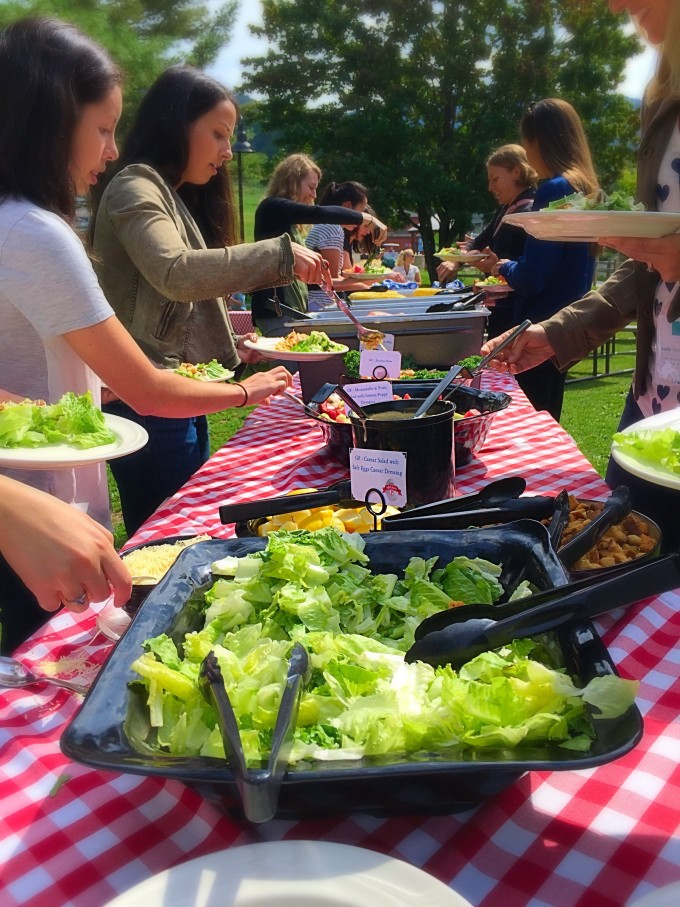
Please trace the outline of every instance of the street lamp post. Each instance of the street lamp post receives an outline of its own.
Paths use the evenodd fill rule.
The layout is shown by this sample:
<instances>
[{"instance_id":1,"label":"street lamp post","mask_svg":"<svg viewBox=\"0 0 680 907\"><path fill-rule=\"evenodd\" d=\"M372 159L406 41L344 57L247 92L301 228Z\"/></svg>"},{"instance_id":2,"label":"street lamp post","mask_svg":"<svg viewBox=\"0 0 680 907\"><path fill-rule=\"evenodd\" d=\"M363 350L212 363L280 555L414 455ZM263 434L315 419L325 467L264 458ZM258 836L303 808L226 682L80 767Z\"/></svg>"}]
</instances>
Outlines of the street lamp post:
<instances>
[{"instance_id":1,"label":"street lamp post","mask_svg":"<svg viewBox=\"0 0 680 907\"><path fill-rule=\"evenodd\" d=\"M254 149L248 141L242 119L239 119L237 134L237 141L231 145L232 153L237 156L237 172L238 184L240 236L241 242L245 242L244 227L243 190L243 180L242 155L252 153Z\"/></svg>"}]
</instances>

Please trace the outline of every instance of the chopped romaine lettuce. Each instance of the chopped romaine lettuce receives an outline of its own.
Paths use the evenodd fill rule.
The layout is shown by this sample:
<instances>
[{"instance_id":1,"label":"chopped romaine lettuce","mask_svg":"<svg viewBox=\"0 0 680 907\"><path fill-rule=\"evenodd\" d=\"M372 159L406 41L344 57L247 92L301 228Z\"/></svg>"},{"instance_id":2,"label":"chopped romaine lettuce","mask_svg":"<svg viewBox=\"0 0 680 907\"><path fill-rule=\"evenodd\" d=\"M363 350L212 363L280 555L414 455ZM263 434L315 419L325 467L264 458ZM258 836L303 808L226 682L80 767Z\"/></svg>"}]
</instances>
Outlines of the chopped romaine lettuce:
<instances>
[{"instance_id":1,"label":"chopped romaine lettuce","mask_svg":"<svg viewBox=\"0 0 680 907\"><path fill-rule=\"evenodd\" d=\"M103 413L94 405L89 391L81 395L69 392L53 405L39 404L29 400L19 403L8 402L0 405L0 447L11 448L25 447L34 448L60 443L83 449L114 443L117 436L106 426Z\"/></svg>"},{"instance_id":2,"label":"chopped romaine lettuce","mask_svg":"<svg viewBox=\"0 0 680 907\"><path fill-rule=\"evenodd\" d=\"M449 667L435 669L423 663L405 664L403 657L421 620L456 603L495 602L502 594L499 565L459 556L443 568L435 569L436 559L411 558L401 579L394 574L371 574L361 536L347 536L331 528L315 533L299 530L270 535L266 549L242 558L228 558L213 565L222 575L206 595L205 628L186 635L180 651L165 634L145 643L146 652L132 665L146 688L151 731L148 743L174 754L225 756L213 709L199 689L198 680L201 662L210 650L216 653L236 715L247 760L253 765L267 758L293 642L301 642L310 654L310 679L301 701L291 759L356 759L366 755L404 754L448 748L492 748L551 743L586 751L594 735L588 706L596 717L613 718L632 704L637 684L614 677L598 678L581 690L554 663L554 654L544 640L518 640L500 650L481 654L456 673Z\"/></svg>"},{"instance_id":3,"label":"chopped romaine lettuce","mask_svg":"<svg viewBox=\"0 0 680 907\"><path fill-rule=\"evenodd\" d=\"M620 450L640 461L660 466L674 473L680 473L680 432L671 428L663 429L648 429L635 432L617 433L612 437Z\"/></svg>"}]
</instances>

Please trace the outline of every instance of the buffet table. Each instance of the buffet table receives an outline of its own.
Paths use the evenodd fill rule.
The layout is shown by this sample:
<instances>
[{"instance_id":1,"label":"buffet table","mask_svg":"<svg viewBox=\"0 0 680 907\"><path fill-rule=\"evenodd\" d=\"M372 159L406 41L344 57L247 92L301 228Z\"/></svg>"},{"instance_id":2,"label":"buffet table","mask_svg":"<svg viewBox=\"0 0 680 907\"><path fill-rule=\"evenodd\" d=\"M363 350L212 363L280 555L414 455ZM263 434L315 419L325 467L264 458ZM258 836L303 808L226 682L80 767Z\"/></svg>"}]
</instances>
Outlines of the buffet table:
<instances>
[{"instance_id":1,"label":"buffet table","mask_svg":"<svg viewBox=\"0 0 680 907\"><path fill-rule=\"evenodd\" d=\"M46 685L0 692L0 903L5 907L98 907L151 875L195 857L236 845L284 839L302 839L352 844L405 860L441 879L477 907L575 907L621 907L658 888L680 880L680 594L672 593L642 603L599 622L610 652L622 675L642 680L637 702L645 721L645 735L638 747L620 760L588 771L526 774L513 786L469 812L442 816L411 815L380 818L356 814L301 821L278 820L256 827L228 816L179 783L127 775L101 773L69 761L59 750L60 734L81 703L79 696ZM219 524L218 505L228 501L243 501L305 487L322 487L346 475L344 468L324 457L320 429L291 402L282 398L253 412L237 435L143 526L130 544L180 534L232 535L233 527ZM510 377L486 376L487 386L512 393L514 404L497 415L482 453L457 475L457 494L475 491L495 477L518 474L527 479L527 493L551 494L565 488L586 498L604 497L608 490L567 434L546 413L535 413ZM16 654L31 667L67 658L93 670L111 650L95 634L94 614L60 613Z\"/></svg>"}]
</instances>

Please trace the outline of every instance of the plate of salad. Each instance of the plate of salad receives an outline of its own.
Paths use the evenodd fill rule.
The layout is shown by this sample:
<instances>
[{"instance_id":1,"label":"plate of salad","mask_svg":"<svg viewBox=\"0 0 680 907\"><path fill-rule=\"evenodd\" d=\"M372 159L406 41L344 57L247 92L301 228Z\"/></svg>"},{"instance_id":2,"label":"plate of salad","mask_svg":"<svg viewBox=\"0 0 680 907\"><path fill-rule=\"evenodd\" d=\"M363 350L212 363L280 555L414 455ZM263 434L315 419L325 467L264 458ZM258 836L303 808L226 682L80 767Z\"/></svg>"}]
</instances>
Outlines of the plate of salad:
<instances>
[{"instance_id":1,"label":"plate of salad","mask_svg":"<svg viewBox=\"0 0 680 907\"><path fill-rule=\"evenodd\" d=\"M577 193L555 200L546 208L534 211L506 215L502 222L523 228L528 233L538 239L545 240L579 242L597 242L598 238L608 236L618 236L632 238L657 238L680 231L680 213L647 211L631 197L618 192L607 195L601 191L588 196Z\"/></svg>"},{"instance_id":2,"label":"plate of salad","mask_svg":"<svg viewBox=\"0 0 680 907\"><path fill-rule=\"evenodd\" d=\"M176 374L196 380L207 382L222 382L234 377L234 372L226 368L214 358L210 362L194 364L185 362L173 370Z\"/></svg>"},{"instance_id":3,"label":"plate of salad","mask_svg":"<svg viewBox=\"0 0 680 907\"><path fill-rule=\"evenodd\" d=\"M309 334L293 331L284 337L258 337L257 341L245 340L243 345L260 353L263 357L283 361L321 361L333 356L347 353L349 348L345 345L332 341L325 332L313 330Z\"/></svg>"},{"instance_id":4,"label":"plate of salad","mask_svg":"<svg viewBox=\"0 0 680 907\"><path fill-rule=\"evenodd\" d=\"M483 252L479 251L456 247L447 247L442 249L436 254L441 260L448 261L466 263L474 263L482 260L487 257Z\"/></svg>"},{"instance_id":5,"label":"plate of salad","mask_svg":"<svg viewBox=\"0 0 680 907\"><path fill-rule=\"evenodd\" d=\"M473 288L476 292L483 291L489 296L500 297L508 295L511 291L511 288L503 277L489 276L484 280L475 282Z\"/></svg>"},{"instance_id":6,"label":"plate of salad","mask_svg":"<svg viewBox=\"0 0 680 907\"><path fill-rule=\"evenodd\" d=\"M93 402L89 392L81 395L69 392L54 404L28 400L18 403L0 403L0 467L34 469L49 469L70 468L122 457L143 447L148 442L148 435L144 428L131 421L115 415L103 413Z\"/></svg>"},{"instance_id":7,"label":"plate of salad","mask_svg":"<svg viewBox=\"0 0 680 907\"><path fill-rule=\"evenodd\" d=\"M631 474L657 485L680 491L680 408L670 411L657 414L635 423L624 430L614 435L612 446L612 456L619 465Z\"/></svg>"}]
</instances>

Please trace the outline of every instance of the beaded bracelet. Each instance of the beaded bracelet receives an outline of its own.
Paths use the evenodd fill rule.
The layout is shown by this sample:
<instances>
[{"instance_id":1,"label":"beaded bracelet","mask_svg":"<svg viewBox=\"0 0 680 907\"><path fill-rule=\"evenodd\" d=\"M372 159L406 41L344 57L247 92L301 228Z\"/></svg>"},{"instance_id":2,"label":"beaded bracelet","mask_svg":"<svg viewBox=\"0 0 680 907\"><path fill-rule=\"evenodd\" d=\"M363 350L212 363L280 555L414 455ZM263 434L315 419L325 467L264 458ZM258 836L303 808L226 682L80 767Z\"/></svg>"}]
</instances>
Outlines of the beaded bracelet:
<instances>
[{"instance_id":1,"label":"beaded bracelet","mask_svg":"<svg viewBox=\"0 0 680 907\"><path fill-rule=\"evenodd\" d=\"M247 388L243 384L239 382L233 382L231 386L237 386L242 390L244 394L244 398L242 403L237 405L237 408L241 408L247 406L249 401L249 396Z\"/></svg>"}]
</instances>

